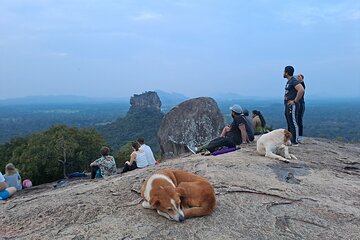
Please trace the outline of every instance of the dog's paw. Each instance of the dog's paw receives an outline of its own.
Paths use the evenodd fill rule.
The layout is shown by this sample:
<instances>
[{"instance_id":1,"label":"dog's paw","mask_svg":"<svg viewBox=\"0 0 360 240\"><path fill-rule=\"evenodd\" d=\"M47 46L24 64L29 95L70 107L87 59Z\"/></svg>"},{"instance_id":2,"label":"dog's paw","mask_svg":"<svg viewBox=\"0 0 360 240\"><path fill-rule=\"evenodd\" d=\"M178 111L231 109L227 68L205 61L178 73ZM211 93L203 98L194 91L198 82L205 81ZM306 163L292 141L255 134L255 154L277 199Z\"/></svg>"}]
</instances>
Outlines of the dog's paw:
<instances>
[{"instance_id":1,"label":"dog's paw","mask_svg":"<svg viewBox=\"0 0 360 240\"><path fill-rule=\"evenodd\" d=\"M277 160L283 161L284 162L289 163L289 160L283 157L277 157Z\"/></svg>"},{"instance_id":2,"label":"dog's paw","mask_svg":"<svg viewBox=\"0 0 360 240\"><path fill-rule=\"evenodd\" d=\"M290 154L291 159L293 159L297 160L297 156L296 158L293 154Z\"/></svg>"},{"instance_id":3,"label":"dog's paw","mask_svg":"<svg viewBox=\"0 0 360 240\"><path fill-rule=\"evenodd\" d=\"M151 207L151 206L148 201L144 200L142 203L143 208L150 209Z\"/></svg>"}]
</instances>

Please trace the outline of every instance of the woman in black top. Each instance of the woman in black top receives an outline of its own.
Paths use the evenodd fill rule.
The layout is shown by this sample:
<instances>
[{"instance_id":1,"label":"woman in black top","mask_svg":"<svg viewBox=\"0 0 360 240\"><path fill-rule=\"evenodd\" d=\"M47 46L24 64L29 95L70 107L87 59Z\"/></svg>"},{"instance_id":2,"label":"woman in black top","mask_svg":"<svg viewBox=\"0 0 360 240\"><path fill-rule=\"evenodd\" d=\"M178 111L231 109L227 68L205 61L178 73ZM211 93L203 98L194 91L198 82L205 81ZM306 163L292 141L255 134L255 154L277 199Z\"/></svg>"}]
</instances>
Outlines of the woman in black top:
<instances>
[{"instance_id":1,"label":"woman in black top","mask_svg":"<svg viewBox=\"0 0 360 240\"><path fill-rule=\"evenodd\" d=\"M304 142L303 135L303 118L305 110L305 103L304 99L305 91L303 97L302 97L299 102L298 115L297 113L298 118L297 120L299 128L299 139L298 139L300 143L302 143ZM304 75L302 74L298 74L297 79L302 85L304 89L305 90Z\"/></svg>"}]
</instances>

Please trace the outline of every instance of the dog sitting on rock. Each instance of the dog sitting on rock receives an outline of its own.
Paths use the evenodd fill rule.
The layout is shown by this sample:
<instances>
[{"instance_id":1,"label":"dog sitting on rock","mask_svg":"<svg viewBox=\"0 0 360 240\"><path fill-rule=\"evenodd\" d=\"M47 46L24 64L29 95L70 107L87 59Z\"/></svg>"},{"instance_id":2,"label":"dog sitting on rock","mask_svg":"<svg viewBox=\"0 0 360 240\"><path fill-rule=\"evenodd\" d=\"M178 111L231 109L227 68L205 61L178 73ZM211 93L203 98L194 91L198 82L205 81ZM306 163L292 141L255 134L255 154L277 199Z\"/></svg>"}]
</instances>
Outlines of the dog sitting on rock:
<instances>
[{"instance_id":1,"label":"dog sitting on rock","mask_svg":"<svg viewBox=\"0 0 360 240\"><path fill-rule=\"evenodd\" d=\"M289 162L290 159L297 159L294 155L290 154L289 155L288 145L291 145L291 139L292 135L291 134L288 130L282 129L277 129L262 135L257 141L257 152L261 155L268 157L286 162Z\"/></svg>"}]
</instances>

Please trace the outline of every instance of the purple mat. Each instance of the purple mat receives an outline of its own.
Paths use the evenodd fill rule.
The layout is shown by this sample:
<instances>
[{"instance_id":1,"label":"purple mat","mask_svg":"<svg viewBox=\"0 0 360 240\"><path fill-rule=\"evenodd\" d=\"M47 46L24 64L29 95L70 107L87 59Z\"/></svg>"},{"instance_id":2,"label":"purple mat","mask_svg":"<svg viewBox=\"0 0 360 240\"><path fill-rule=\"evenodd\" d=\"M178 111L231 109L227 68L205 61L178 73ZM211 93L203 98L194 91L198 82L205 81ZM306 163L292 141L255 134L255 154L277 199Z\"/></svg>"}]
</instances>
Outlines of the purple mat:
<instances>
[{"instance_id":1,"label":"purple mat","mask_svg":"<svg viewBox=\"0 0 360 240\"><path fill-rule=\"evenodd\" d=\"M236 151L236 148L226 148L224 149L218 150L212 153L213 157L214 156L230 152L235 151Z\"/></svg>"}]
</instances>

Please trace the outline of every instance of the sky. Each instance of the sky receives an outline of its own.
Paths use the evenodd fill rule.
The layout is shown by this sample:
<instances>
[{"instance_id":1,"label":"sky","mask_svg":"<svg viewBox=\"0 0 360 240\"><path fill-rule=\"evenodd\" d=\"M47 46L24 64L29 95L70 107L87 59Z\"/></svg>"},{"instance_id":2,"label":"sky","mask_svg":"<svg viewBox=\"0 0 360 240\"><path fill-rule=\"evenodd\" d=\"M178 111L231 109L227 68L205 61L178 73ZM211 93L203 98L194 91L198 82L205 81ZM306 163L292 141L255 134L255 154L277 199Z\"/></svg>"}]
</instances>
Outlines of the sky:
<instances>
[{"instance_id":1,"label":"sky","mask_svg":"<svg viewBox=\"0 0 360 240\"><path fill-rule=\"evenodd\" d=\"M295 73L305 74L306 95L310 97L351 98L360 96L360 0L301 0L135 0L0 0L0 99L45 95L74 95L92 97L125 97L151 90L159 89L164 91L181 93L189 97L210 96L221 94L261 97L283 97L286 80L282 77L284 66L289 65L295 66Z\"/></svg>"}]
</instances>

